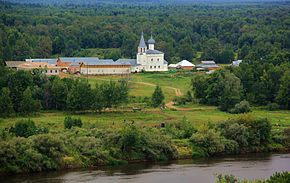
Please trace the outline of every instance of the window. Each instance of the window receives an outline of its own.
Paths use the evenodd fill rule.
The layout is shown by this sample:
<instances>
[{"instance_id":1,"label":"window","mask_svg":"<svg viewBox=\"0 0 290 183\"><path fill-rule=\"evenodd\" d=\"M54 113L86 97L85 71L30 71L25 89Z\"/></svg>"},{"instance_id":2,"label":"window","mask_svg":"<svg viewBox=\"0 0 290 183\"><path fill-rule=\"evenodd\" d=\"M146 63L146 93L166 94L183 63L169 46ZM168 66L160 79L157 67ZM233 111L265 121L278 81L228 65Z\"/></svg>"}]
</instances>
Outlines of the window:
<instances>
[{"instance_id":1,"label":"window","mask_svg":"<svg viewBox=\"0 0 290 183\"><path fill-rule=\"evenodd\" d=\"M152 66L149 67L152 68Z\"/></svg>"},{"instance_id":2,"label":"window","mask_svg":"<svg viewBox=\"0 0 290 183\"><path fill-rule=\"evenodd\" d=\"M52 70L50 70L50 73L52 73Z\"/></svg>"},{"instance_id":3,"label":"window","mask_svg":"<svg viewBox=\"0 0 290 183\"><path fill-rule=\"evenodd\" d=\"M153 61L153 58L150 60Z\"/></svg>"},{"instance_id":4,"label":"window","mask_svg":"<svg viewBox=\"0 0 290 183\"><path fill-rule=\"evenodd\" d=\"M156 60L159 61L159 58Z\"/></svg>"},{"instance_id":5,"label":"window","mask_svg":"<svg viewBox=\"0 0 290 183\"><path fill-rule=\"evenodd\" d=\"M156 66L153 67L156 68Z\"/></svg>"},{"instance_id":6,"label":"window","mask_svg":"<svg viewBox=\"0 0 290 183\"><path fill-rule=\"evenodd\" d=\"M57 70L55 70L55 73L57 73Z\"/></svg>"},{"instance_id":7,"label":"window","mask_svg":"<svg viewBox=\"0 0 290 183\"><path fill-rule=\"evenodd\" d=\"M157 67L160 68L160 66Z\"/></svg>"}]
</instances>

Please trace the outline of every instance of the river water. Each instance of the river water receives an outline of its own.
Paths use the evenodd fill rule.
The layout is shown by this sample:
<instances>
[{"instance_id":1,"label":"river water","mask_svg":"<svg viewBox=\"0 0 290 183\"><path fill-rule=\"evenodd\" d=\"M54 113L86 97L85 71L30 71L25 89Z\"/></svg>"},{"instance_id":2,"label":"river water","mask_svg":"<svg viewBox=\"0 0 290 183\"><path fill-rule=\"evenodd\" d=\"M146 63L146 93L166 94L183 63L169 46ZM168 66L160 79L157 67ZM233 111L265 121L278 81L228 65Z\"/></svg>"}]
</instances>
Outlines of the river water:
<instances>
[{"instance_id":1,"label":"river water","mask_svg":"<svg viewBox=\"0 0 290 183\"><path fill-rule=\"evenodd\" d=\"M143 163L120 166L108 167L102 167L98 169L90 170L61 171L32 174L28 176L23 175L0 177L0 183L75 183L79 182L92 183L112 183L116 182L127 183L201 183L214 182L215 178L215 174L231 174L243 179L264 179L276 172L286 171L290 171L290 154L259 154L253 155L247 156L237 156L222 158L223 157L194 160L182 160L169 162L155 163Z\"/></svg>"}]
</instances>

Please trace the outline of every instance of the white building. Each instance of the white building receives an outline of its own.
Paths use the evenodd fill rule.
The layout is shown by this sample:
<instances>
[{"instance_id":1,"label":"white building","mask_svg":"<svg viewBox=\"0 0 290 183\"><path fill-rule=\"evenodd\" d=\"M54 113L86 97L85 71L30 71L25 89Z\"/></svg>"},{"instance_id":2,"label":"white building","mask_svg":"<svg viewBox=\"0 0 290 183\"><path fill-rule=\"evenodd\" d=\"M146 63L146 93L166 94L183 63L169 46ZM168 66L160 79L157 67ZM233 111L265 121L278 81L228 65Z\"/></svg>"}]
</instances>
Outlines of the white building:
<instances>
[{"instance_id":1,"label":"white building","mask_svg":"<svg viewBox=\"0 0 290 183\"><path fill-rule=\"evenodd\" d=\"M148 41L148 49L144 39L143 31L141 37L140 42L138 47L137 60L137 64L140 64L143 70L146 71L168 71L168 62L164 60L164 53L155 49L155 41L151 34L151 38Z\"/></svg>"},{"instance_id":2,"label":"white building","mask_svg":"<svg viewBox=\"0 0 290 183\"><path fill-rule=\"evenodd\" d=\"M183 60L181 61L176 64L171 64L167 67L171 68L187 70L191 70L196 66L190 62L186 60Z\"/></svg>"},{"instance_id":3,"label":"white building","mask_svg":"<svg viewBox=\"0 0 290 183\"><path fill-rule=\"evenodd\" d=\"M168 71L168 63L164 58L164 53L155 49L155 41L151 35L151 37L148 41L148 48L145 42L143 32L142 33L141 38L139 43L138 50L136 57L136 59L120 59L116 61L117 63L126 64L130 64L131 66L131 72L136 72L147 71L151 72L156 71Z\"/></svg>"},{"instance_id":4,"label":"white building","mask_svg":"<svg viewBox=\"0 0 290 183\"><path fill-rule=\"evenodd\" d=\"M48 75L48 76L55 75L59 75L61 68L49 63L45 62L41 62L23 61L6 61L6 63L7 67L16 69L17 70L25 70L29 71L34 70L39 70L43 72L41 73Z\"/></svg>"},{"instance_id":5,"label":"white building","mask_svg":"<svg viewBox=\"0 0 290 183\"><path fill-rule=\"evenodd\" d=\"M235 60L237 61L233 61L232 64L233 66L237 66L237 68L240 64L241 62L242 64L242 60Z\"/></svg>"},{"instance_id":6,"label":"white building","mask_svg":"<svg viewBox=\"0 0 290 183\"><path fill-rule=\"evenodd\" d=\"M101 59L97 59L97 60L82 62L80 66L80 72L81 74L90 75L126 75L131 73L131 66L130 64L114 62L114 61L110 59L106 59L102 60Z\"/></svg>"}]
</instances>

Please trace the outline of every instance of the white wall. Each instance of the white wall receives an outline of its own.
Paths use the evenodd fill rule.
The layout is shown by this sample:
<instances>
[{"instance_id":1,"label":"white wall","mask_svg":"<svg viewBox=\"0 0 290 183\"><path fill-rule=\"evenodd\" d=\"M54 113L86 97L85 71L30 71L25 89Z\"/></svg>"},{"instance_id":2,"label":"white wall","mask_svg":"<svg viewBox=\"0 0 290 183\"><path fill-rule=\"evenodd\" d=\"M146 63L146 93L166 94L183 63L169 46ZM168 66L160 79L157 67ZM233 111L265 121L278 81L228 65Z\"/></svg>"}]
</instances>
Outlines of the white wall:
<instances>
[{"instance_id":1,"label":"white wall","mask_svg":"<svg viewBox=\"0 0 290 183\"><path fill-rule=\"evenodd\" d=\"M113 74L111 75L117 74L115 75L124 74L130 74L131 72L131 68L88 68L88 69L84 67L82 67L80 71L82 75L83 74L87 74L88 73L90 75L104 75Z\"/></svg>"},{"instance_id":2,"label":"white wall","mask_svg":"<svg viewBox=\"0 0 290 183\"><path fill-rule=\"evenodd\" d=\"M167 71L168 69L168 68L167 64L164 64L164 54L149 54L151 55L147 55L146 62L146 71Z\"/></svg>"}]
</instances>

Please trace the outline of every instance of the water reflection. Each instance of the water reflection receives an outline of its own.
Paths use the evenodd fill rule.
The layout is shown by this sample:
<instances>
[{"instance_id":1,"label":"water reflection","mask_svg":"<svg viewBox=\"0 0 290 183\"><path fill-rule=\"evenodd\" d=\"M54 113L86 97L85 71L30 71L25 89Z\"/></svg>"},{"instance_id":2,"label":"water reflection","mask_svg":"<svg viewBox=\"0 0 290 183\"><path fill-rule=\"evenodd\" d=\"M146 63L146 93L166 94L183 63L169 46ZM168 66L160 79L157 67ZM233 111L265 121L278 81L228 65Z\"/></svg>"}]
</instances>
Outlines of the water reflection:
<instances>
[{"instance_id":1,"label":"water reflection","mask_svg":"<svg viewBox=\"0 0 290 183\"><path fill-rule=\"evenodd\" d=\"M169 162L132 164L123 166L116 166L112 167L108 166L93 170L63 171L35 174L28 176L22 176L24 175L0 177L0 182L3 183L9 182L14 183L18 182L27 183L34 183L38 182L43 183L70 183L81 182L96 183L119 182L132 182L136 183L159 182L173 183L177 182L181 183L186 182L214 182L214 174L220 173L227 174L232 174L240 178L255 179L266 178L277 171L290 171L290 154L275 154L271 155L267 154L257 154L259 155L243 156L237 156L222 158L223 157L193 160L182 160Z\"/></svg>"}]
</instances>

